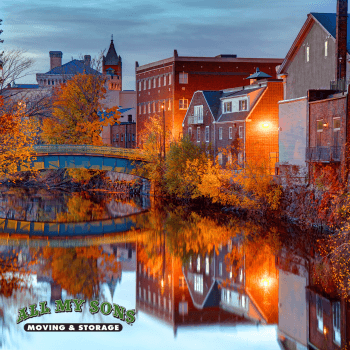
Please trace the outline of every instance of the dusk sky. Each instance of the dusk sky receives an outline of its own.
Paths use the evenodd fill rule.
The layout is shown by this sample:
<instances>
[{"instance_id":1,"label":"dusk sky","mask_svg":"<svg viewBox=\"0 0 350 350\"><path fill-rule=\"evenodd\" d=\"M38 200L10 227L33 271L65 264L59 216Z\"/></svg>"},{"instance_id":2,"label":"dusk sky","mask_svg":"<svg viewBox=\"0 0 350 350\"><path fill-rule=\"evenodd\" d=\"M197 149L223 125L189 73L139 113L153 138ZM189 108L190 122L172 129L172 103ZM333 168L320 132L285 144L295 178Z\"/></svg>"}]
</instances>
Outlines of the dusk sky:
<instances>
[{"instance_id":1,"label":"dusk sky","mask_svg":"<svg viewBox=\"0 0 350 350\"><path fill-rule=\"evenodd\" d=\"M177 48L179 56L214 56L220 54L236 54L240 57L263 57L284 58L292 43L310 12L336 12L336 0L307 1L303 0L282 0L278 1L264 0L224 0L218 1L200 0L129 0L128 2L104 0L96 1L78 0L74 1L62 0L58 1L48 0L2 0L0 4L0 17L3 21L1 38L5 40L0 49L7 50L18 48L26 50L28 55L36 60L33 73L20 82L36 83L35 73L46 73L49 69L49 51L63 51L63 64L86 53L96 58L101 51L108 49L112 33L118 55L122 55L123 69L123 89L135 89L135 60L141 65L173 56L173 50Z\"/></svg>"}]
</instances>

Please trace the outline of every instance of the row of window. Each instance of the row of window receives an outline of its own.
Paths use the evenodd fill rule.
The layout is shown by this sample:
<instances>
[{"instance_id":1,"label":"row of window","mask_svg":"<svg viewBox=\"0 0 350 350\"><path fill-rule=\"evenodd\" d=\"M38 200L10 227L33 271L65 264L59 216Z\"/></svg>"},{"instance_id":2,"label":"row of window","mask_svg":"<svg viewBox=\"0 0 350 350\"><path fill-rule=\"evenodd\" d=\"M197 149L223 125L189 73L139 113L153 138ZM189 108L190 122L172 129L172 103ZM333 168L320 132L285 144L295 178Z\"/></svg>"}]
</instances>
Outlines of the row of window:
<instances>
[{"instance_id":1,"label":"row of window","mask_svg":"<svg viewBox=\"0 0 350 350\"><path fill-rule=\"evenodd\" d=\"M309 44L306 44L305 51L305 56L306 62L309 62L310 60L310 48ZM328 40L326 40L324 44L324 56L327 57L328 55Z\"/></svg>"},{"instance_id":2,"label":"row of window","mask_svg":"<svg viewBox=\"0 0 350 350\"><path fill-rule=\"evenodd\" d=\"M164 86L166 86L168 81L168 85L171 85L172 77L171 73L166 75L160 76L138 81L138 91L142 91L142 86L143 88L143 90Z\"/></svg>"},{"instance_id":3,"label":"row of window","mask_svg":"<svg viewBox=\"0 0 350 350\"><path fill-rule=\"evenodd\" d=\"M145 288L143 290L143 299L142 296L142 290L140 286L139 289L139 298L144 300L144 301L164 309L164 310L168 310L170 313L172 309L172 303L170 298L167 300L166 296L162 298L160 294L158 294L158 299L155 292L153 292L153 301L152 298L152 294L150 290L148 290L148 299L147 296L147 292Z\"/></svg>"},{"instance_id":4,"label":"row of window","mask_svg":"<svg viewBox=\"0 0 350 350\"><path fill-rule=\"evenodd\" d=\"M210 140L210 128L211 127L207 126L205 128L205 142L209 142ZM201 140L201 127L197 127L197 135L196 133L197 138L197 142L200 142ZM221 126L218 131L218 139L221 140L223 139L223 129ZM243 126L239 126L239 138L243 138ZM233 139L233 128L231 127L229 127L229 139ZM191 139L193 135L192 131L192 127L189 127L188 130L188 135L189 135Z\"/></svg>"},{"instance_id":5,"label":"row of window","mask_svg":"<svg viewBox=\"0 0 350 350\"><path fill-rule=\"evenodd\" d=\"M248 310L248 305L249 301L248 297L235 291L228 290L224 288L223 288L221 292L221 298L222 302L233 306L238 308L242 308Z\"/></svg>"},{"instance_id":6,"label":"row of window","mask_svg":"<svg viewBox=\"0 0 350 350\"><path fill-rule=\"evenodd\" d=\"M129 142L134 141L135 141L135 134L130 134L129 132L128 136L128 140ZM113 138L113 142L119 142L119 134L115 134ZM121 132L120 137L120 142L123 142L124 140L124 135L126 134L122 134ZM127 141L127 137L125 135L125 140Z\"/></svg>"},{"instance_id":7,"label":"row of window","mask_svg":"<svg viewBox=\"0 0 350 350\"><path fill-rule=\"evenodd\" d=\"M165 106L165 110L171 111L172 109L172 101L170 98L167 103L166 100L162 101L154 101L142 104L139 104L138 109L138 113L141 114L153 113L157 112L161 112L163 108L163 104ZM180 99L179 102L179 109L182 110L187 110L188 106L188 99Z\"/></svg>"}]
</instances>

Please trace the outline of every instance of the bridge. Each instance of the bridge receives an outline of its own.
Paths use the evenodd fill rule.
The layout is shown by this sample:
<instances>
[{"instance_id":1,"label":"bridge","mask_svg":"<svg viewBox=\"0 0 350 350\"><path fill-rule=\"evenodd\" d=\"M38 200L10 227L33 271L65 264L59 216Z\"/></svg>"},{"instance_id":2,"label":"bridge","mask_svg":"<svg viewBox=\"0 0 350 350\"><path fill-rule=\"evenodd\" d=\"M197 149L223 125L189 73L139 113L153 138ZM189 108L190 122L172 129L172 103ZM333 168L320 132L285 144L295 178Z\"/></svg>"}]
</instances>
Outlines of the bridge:
<instances>
[{"instance_id":1,"label":"bridge","mask_svg":"<svg viewBox=\"0 0 350 350\"><path fill-rule=\"evenodd\" d=\"M131 174L135 168L145 162L144 158L141 151L137 149L128 149L102 146L80 145L36 145L34 148L34 154L35 158L30 166L30 167L38 170L43 169L76 168L80 168L102 170L113 171L121 173ZM21 170L27 170L28 166L21 166Z\"/></svg>"},{"instance_id":2,"label":"bridge","mask_svg":"<svg viewBox=\"0 0 350 350\"><path fill-rule=\"evenodd\" d=\"M98 221L69 223L47 222L34 222L6 219L0 219L0 245L22 245L36 247L43 246L62 247L83 246L93 244L101 244L127 242L135 242L140 235L142 225L148 214L147 211L143 213L129 216Z\"/></svg>"}]
</instances>

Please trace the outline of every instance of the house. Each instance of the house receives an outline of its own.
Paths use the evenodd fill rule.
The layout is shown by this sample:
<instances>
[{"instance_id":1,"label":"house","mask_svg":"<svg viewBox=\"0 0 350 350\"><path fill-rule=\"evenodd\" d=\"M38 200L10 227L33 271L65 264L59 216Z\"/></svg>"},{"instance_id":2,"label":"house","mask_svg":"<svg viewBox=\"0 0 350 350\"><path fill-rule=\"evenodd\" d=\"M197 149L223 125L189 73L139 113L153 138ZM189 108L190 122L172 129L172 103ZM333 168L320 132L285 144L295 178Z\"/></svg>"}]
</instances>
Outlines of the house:
<instances>
[{"instance_id":1,"label":"house","mask_svg":"<svg viewBox=\"0 0 350 350\"><path fill-rule=\"evenodd\" d=\"M210 145L214 151L214 155L218 157L218 163L225 166L227 162L231 163L235 157L239 166L265 165L269 172L274 174L275 164L278 160L278 102L283 96L282 80L266 78L265 73L258 71L247 78L251 81L251 85L217 91L195 91L183 122L183 134L188 134L197 145ZM229 149L228 154L223 153L222 149Z\"/></svg>"},{"instance_id":2,"label":"house","mask_svg":"<svg viewBox=\"0 0 350 350\"><path fill-rule=\"evenodd\" d=\"M349 76L349 62L350 43L347 43L347 33L350 29L347 22L347 0L337 0L337 13L310 13L287 54L277 73L279 78L283 79L284 94L282 99L279 103L279 170L280 174L292 173L296 177L305 178L307 171L307 164L310 160L310 153L313 160L315 152L309 149L305 152L306 148L316 147L312 140L315 136L309 136L309 129L312 133L314 121L309 120L309 102L315 102L315 95L312 96L312 101L308 101L308 90L324 90L343 91ZM335 159L332 152L331 160ZM332 120L328 127L332 127ZM334 146L331 141L330 147ZM333 94L328 92L329 96ZM320 94L317 99L320 100Z\"/></svg>"},{"instance_id":3,"label":"house","mask_svg":"<svg viewBox=\"0 0 350 350\"><path fill-rule=\"evenodd\" d=\"M178 139L182 133L182 122L186 114L189 104L194 93L198 90L212 91L240 86L250 84L245 78L252 73L259 67L274 78L276 78L276 67L282 63L283 59L265 58L238 58L237 55L226 55L222 54L215 57L193 57L179 56L176 50L174 50L174 55L169 58L143 65L136 62L135 68L137 97L137 136L144 130L146 123L150 116L155 115L161 115L162 111L161 107L164 103L165 111L166 128L171 131L173 139Z\"/></svg>"}]
</instances>

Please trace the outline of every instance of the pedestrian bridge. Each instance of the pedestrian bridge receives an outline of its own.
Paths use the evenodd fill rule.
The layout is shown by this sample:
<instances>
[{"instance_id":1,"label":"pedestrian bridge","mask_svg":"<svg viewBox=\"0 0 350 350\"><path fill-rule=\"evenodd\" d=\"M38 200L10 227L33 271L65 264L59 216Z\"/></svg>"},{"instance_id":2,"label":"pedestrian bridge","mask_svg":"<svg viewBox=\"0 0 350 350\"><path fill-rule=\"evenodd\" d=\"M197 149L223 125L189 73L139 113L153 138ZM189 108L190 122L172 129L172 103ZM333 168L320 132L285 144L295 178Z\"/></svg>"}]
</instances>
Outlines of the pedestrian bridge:
<instances>
[{"instance_id":1,"label":"pedestrian bridge","mask_svg":"<svg viewBox=\"0 0 350 350\"><path fill-rule=\"evenodd\" d=\"M30 167L38 170L43 169L76 168L80 168L112 171L130 174L137 166L142 164L145 160L140 150L136 149L129 149L101 146L79 145L36 145L34 148L34 154L35 158ZM21 170L28 170L27 166L21 166Z\"/></svg>"}]
</instances>

